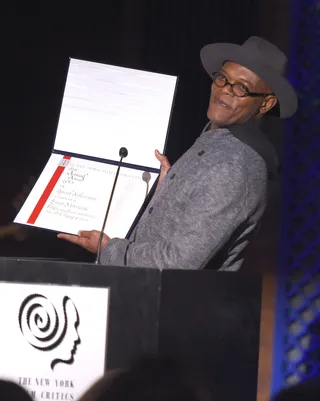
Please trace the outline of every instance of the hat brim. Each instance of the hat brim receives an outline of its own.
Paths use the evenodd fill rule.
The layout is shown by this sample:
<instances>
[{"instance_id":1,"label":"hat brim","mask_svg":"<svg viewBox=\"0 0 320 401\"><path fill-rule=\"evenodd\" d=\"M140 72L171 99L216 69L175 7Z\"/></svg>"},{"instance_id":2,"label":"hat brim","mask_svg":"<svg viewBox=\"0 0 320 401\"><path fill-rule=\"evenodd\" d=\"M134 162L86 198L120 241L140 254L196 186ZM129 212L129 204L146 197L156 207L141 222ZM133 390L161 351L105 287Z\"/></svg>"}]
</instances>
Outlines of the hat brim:
<instances>
[{"instance_id":1,"label":"hat brim","mask_svg":"<svg viewBox=\"0 0 320 401\"><path fill-rule=\"evenodd\" d=\"M271 64L257 60L248 50L236 44L224 43L215 43L204 46L201 51L200 55L203 66L212 79L212 73L219 71L224 61L229 60L246 67L257 75L270 86L278 99L280 111L280 118L287 118L292 116L296 111L298 107L298 98L293 88L288 81L273 68Z\"/></svg>"}]
</instances>

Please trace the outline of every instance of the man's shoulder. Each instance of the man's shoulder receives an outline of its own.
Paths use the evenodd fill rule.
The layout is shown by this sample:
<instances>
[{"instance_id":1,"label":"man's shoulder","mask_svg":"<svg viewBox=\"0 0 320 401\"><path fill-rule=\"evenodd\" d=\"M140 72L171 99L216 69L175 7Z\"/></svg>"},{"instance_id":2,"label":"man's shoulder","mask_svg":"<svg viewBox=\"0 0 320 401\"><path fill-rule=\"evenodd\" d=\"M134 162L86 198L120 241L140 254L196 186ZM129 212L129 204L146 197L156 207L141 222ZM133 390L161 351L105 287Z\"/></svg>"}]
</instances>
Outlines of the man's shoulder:
<instances>
[{"instance_id":1,"label":"man's shoulder","mask_svg":"<svg viewBox=\"0 0 320 401\"><path fill-rule=\"evenodd\" d=\"M224 140L216 142L214 146L204 155L203 160L207 163L213 166L222 165L232 165L246 169L251 166L266 167L266 164L262 156L254 149L234 136L227 136Z\"/></svg>"},{"instance_id":2,"label":"man's shoulder","mask_svg":"<svg viewBox=\"0 0 320 401\"><path fill-rule=\"evenodd\" d=\"M251 148L236 138L231 138L220 142L219 148L207 153L203 157L204 167L202 173L203 178L214 188L219 183L227 189L233 188L240 191L244 188L260 188L263 192L268 182L268 173L267 166L263 158Z\"/></svg>"}]
</instances>

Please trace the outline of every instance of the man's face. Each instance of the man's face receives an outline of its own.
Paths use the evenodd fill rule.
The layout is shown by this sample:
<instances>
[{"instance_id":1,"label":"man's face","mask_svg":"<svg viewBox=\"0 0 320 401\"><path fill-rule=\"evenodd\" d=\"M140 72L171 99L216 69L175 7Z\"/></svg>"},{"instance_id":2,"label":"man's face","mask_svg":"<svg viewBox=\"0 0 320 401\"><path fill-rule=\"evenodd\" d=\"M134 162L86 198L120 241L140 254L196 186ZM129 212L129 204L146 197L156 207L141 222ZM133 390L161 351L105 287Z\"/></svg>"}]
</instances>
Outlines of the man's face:
<instances>
[{"instance_id":1,"label":"man's face","mask_svg":"<svg viewBox=\"0 0 320 401\"><path fill-rule=\"evenodd\" d=\"M210 101L207 113L208 118L212 121L212 128L227 126L237 123L239 124L244 123L252 118L258 118L271 109L276 102L275 96L259 97L237 97L234 93L230 85L219 87L214 83L212 83ZM268 85L263 81L254 73L248 69L238 64L231 62L227 62L221 67L220 72L224 75L231 84L237 82L245 85L250 92L268 93L272 92Z\"/></svg>"}]
</instances>

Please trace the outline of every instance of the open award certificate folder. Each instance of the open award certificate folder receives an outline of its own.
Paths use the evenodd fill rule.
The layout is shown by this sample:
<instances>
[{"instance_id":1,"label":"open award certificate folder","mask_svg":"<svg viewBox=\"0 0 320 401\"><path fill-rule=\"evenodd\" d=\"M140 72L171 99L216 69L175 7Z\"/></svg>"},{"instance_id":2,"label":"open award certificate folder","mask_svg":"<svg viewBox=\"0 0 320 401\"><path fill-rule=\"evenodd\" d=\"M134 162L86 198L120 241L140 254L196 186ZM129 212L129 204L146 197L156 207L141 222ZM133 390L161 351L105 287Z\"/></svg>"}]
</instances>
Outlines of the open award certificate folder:
<instances>
[{"instance_id":1,"label":"open award certificate folder","mask_svg":"<svg viewBox=\"0 0 320 401\"><path fill-rule=\"evenodd\" d=\"M167 135L178 77L74 59L70 59L69 67L56 136L52 153L43 171L14 221L16 223L72 234L76 234L81 230L100 230L103 222L120 158L119 149L124 146L128 151L128 155L122 163L105 230L110 237L125 237L137 215L149 191L156 180L160 171L160 165L154 154L155 148L163 153Z\"/></svg>"}]
</instances>

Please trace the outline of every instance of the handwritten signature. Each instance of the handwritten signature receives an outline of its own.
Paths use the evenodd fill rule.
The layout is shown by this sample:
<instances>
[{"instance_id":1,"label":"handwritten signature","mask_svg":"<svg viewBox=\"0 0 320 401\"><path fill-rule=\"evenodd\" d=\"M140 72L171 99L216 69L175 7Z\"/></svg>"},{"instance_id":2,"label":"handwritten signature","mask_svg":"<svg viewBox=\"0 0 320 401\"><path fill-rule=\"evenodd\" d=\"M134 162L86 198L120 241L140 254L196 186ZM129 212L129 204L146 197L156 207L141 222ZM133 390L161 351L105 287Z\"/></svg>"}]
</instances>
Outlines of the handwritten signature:
<instances>
[{"instance_id":1,"label":"handwritten signature","mask_svg":"<svg viewBox=\"0 0 320 401\"><path fill-rule=\"evenodd\" d=\"M71 168L67 173L67 176L65 180L63 180L63 183L72 184L77 182L79 183L83 182L88 174L89 173L81 173L77 171L79 170L75 168Z\"/></svg>"}]
</instances>

